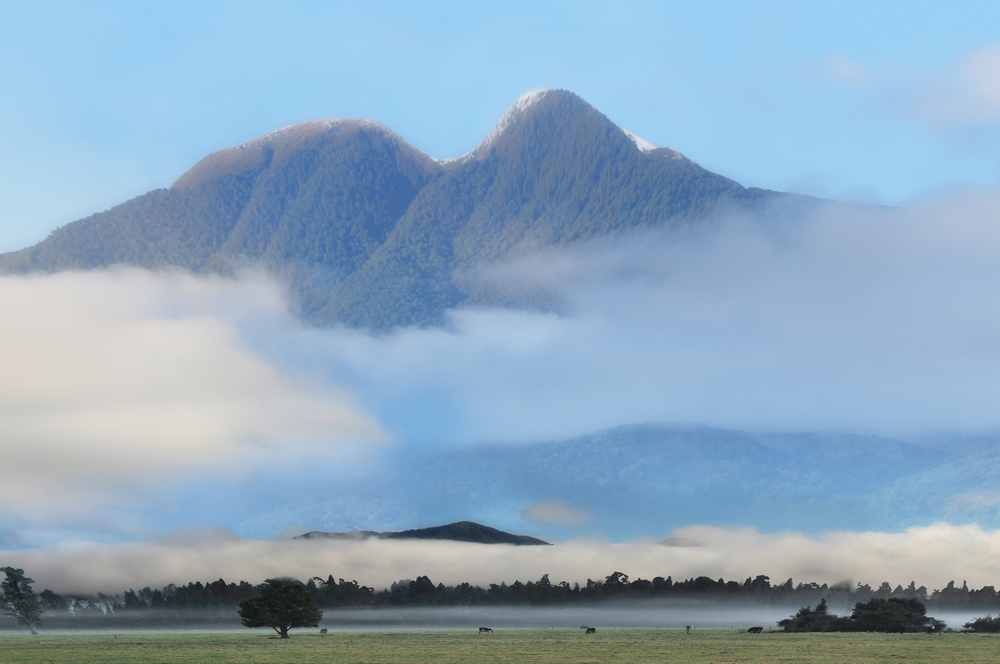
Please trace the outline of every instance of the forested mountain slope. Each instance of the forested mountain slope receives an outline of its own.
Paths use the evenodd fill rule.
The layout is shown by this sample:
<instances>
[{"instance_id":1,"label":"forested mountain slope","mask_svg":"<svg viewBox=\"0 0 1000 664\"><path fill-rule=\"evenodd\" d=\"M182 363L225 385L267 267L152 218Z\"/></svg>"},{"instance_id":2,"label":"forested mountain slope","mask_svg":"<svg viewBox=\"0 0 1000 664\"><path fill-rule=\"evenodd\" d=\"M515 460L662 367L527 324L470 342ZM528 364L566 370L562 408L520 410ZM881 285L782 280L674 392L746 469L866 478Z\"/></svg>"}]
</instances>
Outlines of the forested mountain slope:
<instances>
[{"instance_id":1,"label":"forested mountain slope","mask_svg":"<svg viewBox=\"0 0 1000 664\"><path fill-rule=\"evenodd\" d=\"M668 147L657 149L620 128L576 95L561 90L541 90L520 98L481 144L462 158L439 162L420 152L385 127L365 120L323 120L287 127L234 148L211 153L166 190L156 190L61 228L33 247L0 256L0 270L15 273L95 268L119 264L156 268L175 266L199 272L224 273L257 264L287 280L303 316L317 324L345 323L379 330L398 325L437 323L446 308L477 303L516 304L472 281L455 279L462 270L484 263L501 262L542 249L638 229L669 228L706 219L722 206L754 211L786 194L747 188L704 169Z\"/></svg>"}]
</instances>

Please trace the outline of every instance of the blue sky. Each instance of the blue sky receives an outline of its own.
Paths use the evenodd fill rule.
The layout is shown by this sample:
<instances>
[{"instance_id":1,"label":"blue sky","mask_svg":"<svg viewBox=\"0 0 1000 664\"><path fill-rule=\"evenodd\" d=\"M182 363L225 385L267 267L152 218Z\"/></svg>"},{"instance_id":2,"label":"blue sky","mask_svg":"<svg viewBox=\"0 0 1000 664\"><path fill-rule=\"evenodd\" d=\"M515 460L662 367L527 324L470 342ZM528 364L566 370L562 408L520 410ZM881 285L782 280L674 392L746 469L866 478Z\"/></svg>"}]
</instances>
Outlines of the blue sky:
<instances>
[{"instance_id":1,"label":"blue sky","mask_svg":"<svg viewBox=\"0 0 1000 664\"><path fill-rule=\"evenodd\" d=\"M28 246L59 226L172 182L203 156L290 124L326 117L361 117L380 121L435 158L455 157L477 145L515 98L541 86L573 90L619 125L746 185L887 205L891 208L830 207L765 232L738 219L682 240L655 235L528 258L483 274L550 288L569 304L562 314L489 310L451 312L445 326L372 335L359 330L305 328L289 312L280 283L254 272L231 280L125 269L0 281L0 440L18 479L0 482L0 554L27 569L46 560L55 579L79 540L103 543L94 555L102 561L132 559L138 585L157 557L121 542L163 543L164 532L208 526L156 550L189 561L191 550L237 539L278 537L314 528L408 528L464 517L557 540L586 536L617 542L674 535L718 543L715 570L675 559L693 574L747 576L740 560L776 561L777 569L833 582L877 568L882 536L934 540L932 551L907 563L907 574L932 573L951 560L950 541L967 541L964 569L989 570L1000 514L996 461L1000 384L1000 226L1000 6L995 3L507 3L176 3L0 3L0 151L0 251ZM629 470L557 459L595 431L670 422L688 432L638 442L596 434L601 452L633 460ZM667 484L652 478L642 459L664 453L667 437L684 455L705 450L759 464L760 483L741 482L739 467L705 458ZM557 481L521 472L513 451L566 471ZM297 553L283 549L269 558L244 574L278 574ZM857 559L824 559L829 541L848 542ZM481 449L502 450L503 467L478 467ZM633 552L638 565L659 565L664 547ZM224 545L217 565L229 570L245 544ZM866 471L884 469L885 486L853 470L868 453ZM180 573L218 578L220 570L171 567ZM742 431L792 434L747 442ZM62 576L65 587L84 588L87 582ZM601 561L630 553L604 548ZM802 431L830 436L822 446Z\"/></svg>"},{"instance_id":2,"label":"blue sky","mask_svg":"<svg viewBox=\"0 0 1000 664\"><path fill-rule=\"evenodd\" d=\"M616 122L656 144L675 147L699 163L745 185L894 204L954 185L994 186L1000 176L1000 102L980 90L981 114L962 114L934 108L935 102L973 94L962 81L963 66L999 41L1000 10L995 3L653 3L376 3L5 3L1 4L0 77L3 164L0 168L0 250L13 250L38 241L51 229L171 182L209 151L237 144L286 124L326 117L368 117L391 127L416 146L439 159L458 155L475 145L514 99L534 87L562 87L576 92ZM996 55L980 67L988 83L996 79Z\"/></svg>"}]
</instances>

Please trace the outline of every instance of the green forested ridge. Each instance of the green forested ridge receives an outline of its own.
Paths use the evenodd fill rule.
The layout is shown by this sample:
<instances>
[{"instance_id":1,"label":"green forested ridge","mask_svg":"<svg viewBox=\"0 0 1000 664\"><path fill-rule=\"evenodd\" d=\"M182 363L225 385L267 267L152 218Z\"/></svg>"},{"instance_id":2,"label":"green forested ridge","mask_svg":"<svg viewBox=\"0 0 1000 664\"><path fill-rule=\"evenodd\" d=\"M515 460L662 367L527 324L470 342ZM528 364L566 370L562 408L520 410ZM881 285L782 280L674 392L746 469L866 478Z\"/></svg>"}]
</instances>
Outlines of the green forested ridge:
<instances>
[{"instance_id":1,"label":"green forested ridge","mask_svg":"<svg viewBox=\"0 0 1000 664\"><path fill-rule=\"evenodd\" d=\"M445 309L463 304L545 304L530 297L498 293L472 280L456 281L455 274L479 264L508 260L537 250L633 230L675 227L705 219L724 206L752 212L785 195L743 187L668 150L640 151L616 125L573 93L551 90L509 124L496 141L467 159L441 165L375 123L306 123L207 157L167 190L157 190L58 229L36 246L0 256L0 271L15 272L86 269L119 264L156 268L176 266L200 272L227 273L236 267L258 264L288 280L303 315L317 325L338 322L378 329L399 325L436 323Z\"/></svg>"}]
</instances>

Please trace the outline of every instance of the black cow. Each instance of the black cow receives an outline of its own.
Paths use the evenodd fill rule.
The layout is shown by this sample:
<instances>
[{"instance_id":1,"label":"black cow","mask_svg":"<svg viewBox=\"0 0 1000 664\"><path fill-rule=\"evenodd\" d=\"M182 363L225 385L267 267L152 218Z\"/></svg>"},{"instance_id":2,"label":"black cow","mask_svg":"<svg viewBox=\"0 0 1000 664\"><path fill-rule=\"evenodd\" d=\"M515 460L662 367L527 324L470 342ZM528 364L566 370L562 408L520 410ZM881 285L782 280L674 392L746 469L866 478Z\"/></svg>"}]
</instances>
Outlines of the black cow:
<instances>
[{"instance_id":1,"label":"black cow","mask_svg":"<svg viewBox=\"0 0 1000 664\"><path fill-rule=\"evenodd\" d=\"M493 634L494 630L488 627L480 627L479 630L479 634Z\"/></svg>"},{"instance_id":2,"label":"black cow","mask_svg":"<svg viewBox=\"0 0 1000 664\"><path fill-rule=\"evenodd\" d=\"M588 627L585 633L588 634L596 634L596 628L592 627Z\"/></svg>"},{"instance_id":3,"label":"black cow","mask_svg":"<svg viewBox=\"0 0 1000 664\"><path fill-rule=\"evenodd\" d=\"M763 631L763 627L758 626L754 626L747 629L747 633L752 634L758 634L762 632Z\"/></svg>"}]
</instances>

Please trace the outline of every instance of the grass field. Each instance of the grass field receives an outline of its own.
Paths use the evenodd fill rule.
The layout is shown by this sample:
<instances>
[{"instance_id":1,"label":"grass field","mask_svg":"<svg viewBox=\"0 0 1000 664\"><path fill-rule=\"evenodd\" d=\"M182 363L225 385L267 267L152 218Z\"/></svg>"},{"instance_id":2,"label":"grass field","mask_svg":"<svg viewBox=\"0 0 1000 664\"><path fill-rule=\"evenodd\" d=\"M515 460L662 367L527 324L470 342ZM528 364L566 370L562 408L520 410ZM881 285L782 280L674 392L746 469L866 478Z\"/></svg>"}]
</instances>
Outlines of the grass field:
<instances>
[{"instance_id":1,"label":"grass field","mask_svg":"<svg viewBox=\"0 0 1000 664\"><path fill-rule=\"evenodd\" d=\"M155 663L278 664L399 662L408 664L571 663L769 663L949 663L1000 662L1000 636L963 634L926 635L840 634L771 634L749 635L719 630L700 630L689 634L673 630L612 630L585 637L581 631L539 630L505 631L482 636L473 631L336 633L325 636L301 631L288 640L273 639L259 632L209 633L160 633L82 634L0 635L0 661L5 664L26 663L82 664Z\"/></svg>"}]
</instances>

